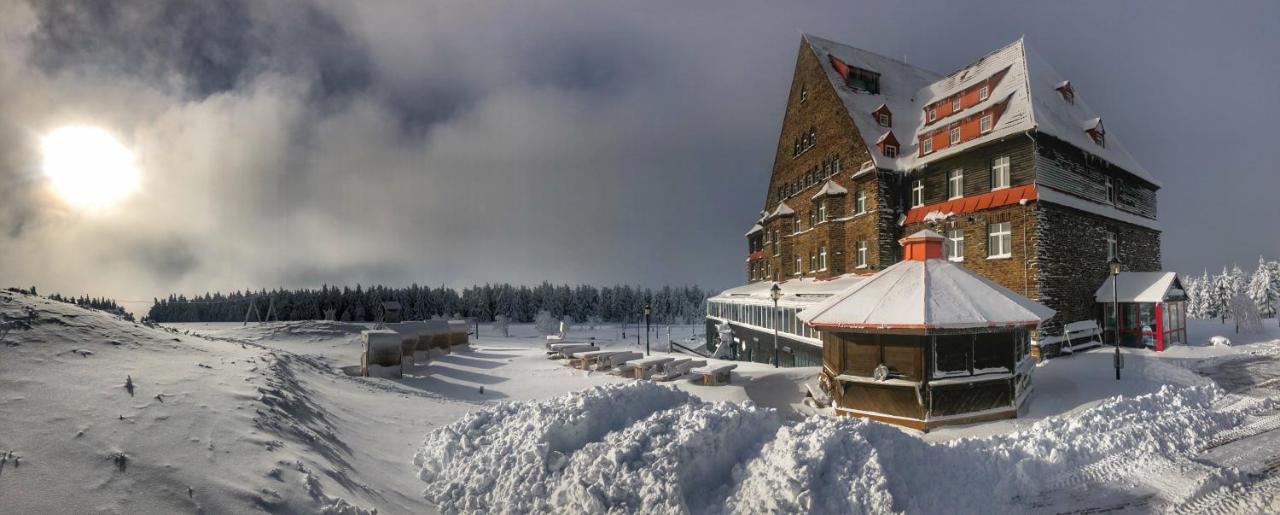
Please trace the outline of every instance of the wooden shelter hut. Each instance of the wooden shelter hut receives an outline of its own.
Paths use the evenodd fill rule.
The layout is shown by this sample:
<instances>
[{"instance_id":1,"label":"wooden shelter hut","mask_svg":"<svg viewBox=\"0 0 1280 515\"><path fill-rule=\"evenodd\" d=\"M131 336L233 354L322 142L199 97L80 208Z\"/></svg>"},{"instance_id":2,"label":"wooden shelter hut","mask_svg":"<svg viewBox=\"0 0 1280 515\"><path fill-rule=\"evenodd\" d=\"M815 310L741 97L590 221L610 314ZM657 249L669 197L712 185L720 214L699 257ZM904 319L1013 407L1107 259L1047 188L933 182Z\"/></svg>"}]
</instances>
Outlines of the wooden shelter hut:
<instances>
[{"instance_id":1,"label":"wooden shelter hut","mask_svg":"<svg viewBox=\"0 0 1280 515\"><path fill-rule=\"evenodd\" d=\"M401 311L402 312L400 303L396 301L384 301L380 303L380 318L383 323L398 323L402 321Z\"/></svg>"},{"instance_id":2,"label":"wooden shelter hut","mask_svg":"<svg viewBox=\"0 0 1280 515\"><path fill-rule=\"evenodd\" d=\"M1176 273L1172 272L1122 272L1115 278L1116 286L1113 293L1112 280L1109 276L1094 294L1099 307L1100 319L1104 321L1103 333L1104 343L1114 346L1116 337L1116 325L1115 306L1118 302L1120 316L1119 333L1120 344L1124 346L1152 348L1157 351L1164 351L1168 345L1186 343L1186 309L1187 295Z\"/></svg>"},{"instance_id":3,"label":"wooden shelter hut","mask_svg":"<svg viewBox=\"0 0 1280 515\"><path fill-rule=\"evenodd\" d=\"M1030 374L1035 365L1028 355L1030 331L1053 315L1054 311L943 258L943 235L925 229L901 240L905 259L800 313L799 318L819 331L823 344L823 383L830 387L838 414L864 417L923 430L943 425L1015 417L1030 388Z\"/></svg>"}]
</instances>

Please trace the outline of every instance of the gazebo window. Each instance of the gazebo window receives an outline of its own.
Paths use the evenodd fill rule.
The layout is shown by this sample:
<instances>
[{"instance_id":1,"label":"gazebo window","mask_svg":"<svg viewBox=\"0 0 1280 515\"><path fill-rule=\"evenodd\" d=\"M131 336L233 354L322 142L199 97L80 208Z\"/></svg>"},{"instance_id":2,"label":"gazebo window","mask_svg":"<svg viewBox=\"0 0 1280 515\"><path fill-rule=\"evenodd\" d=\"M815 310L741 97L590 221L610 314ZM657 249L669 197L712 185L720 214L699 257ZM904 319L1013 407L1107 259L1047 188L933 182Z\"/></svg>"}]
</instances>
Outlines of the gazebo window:
<instances>
[{"instance_id":1,"label":"gazebo window","mask_svg":"<svg viewBox=\"0 0 1280 515\"><path fill-rule=\"evenodd\" d=\"M973 367L975 374L1010 370L1011 362L1015 349L1015 333L1010 331L983 334L974 346Z\"/></svg>"},{"instance_id":2,"label":"gazebo window","mask_svg":"<svg viewBox=\"0 0 1280 515\"><path fill-rule=\"evenodd\" d=\"M935 337L935 377L945 377L965 375L970 375L970 365L973 355L973 335L968 334L960 335L940 335Z\"/></svg>"}]
</instances>

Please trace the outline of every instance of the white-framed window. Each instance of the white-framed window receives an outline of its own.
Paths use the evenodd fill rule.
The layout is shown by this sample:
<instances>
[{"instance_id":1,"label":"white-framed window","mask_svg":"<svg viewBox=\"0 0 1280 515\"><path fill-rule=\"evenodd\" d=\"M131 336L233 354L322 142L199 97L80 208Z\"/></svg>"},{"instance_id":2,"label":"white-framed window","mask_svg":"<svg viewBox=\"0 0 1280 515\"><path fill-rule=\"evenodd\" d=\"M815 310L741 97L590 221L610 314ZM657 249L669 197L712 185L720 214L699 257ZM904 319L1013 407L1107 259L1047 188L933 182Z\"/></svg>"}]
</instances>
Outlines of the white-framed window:
<instances>
[{"instance_id":1,"label":"white-framed window","mask_svg":"<svg viewBox=\"0 0 1280 515\"><path fill-rule=\"evenodd\" d=\"M924 188L922 180L916 180L912 182L911 197L911 203L912 207L919 207L924 205Z\"/></svg>"},{"instance_id":2,"label":"white-framed window","mask_svg":"<svg viewBox=\"0 0 1280 515\"><path fill-rule=\"evenodd\" d=\"M860 268L867 266L867 258L868 250L867 243L864 239L857 242L856 251L856 266Z\"/></svg>"},{"instance_id":3,"label":"white-framed window","mask_svg":"<svg viewBox=\"0 0 1280 515\"><path fill-rule=\"evenodd\" d=\"M834 156L832 162L833 174L839 174L841 169L840 164L840 159L838 155Z\"/></svg>"},{"instance_id":4,"label":"white-framed window","mask_svg":"<svg viewBox=\"0 0 1280 515\"><path fill-rule=\"evenodd\" d=\"M959 95L951 100L951 108L952 112L958 112L960 109L961 101Z\"/></svg>"},{"instance_id":5,"label":"white-framed window","mask_svg":"<svg viewBox=\"0 0 1280 515\"><path fill-rule=\"evenodd\" d=\"M824 199L818 201L818 216L817 218L820 223L827 220L826 200Z\"/></svg>"},{"instance_id":6,"label":"white-framed window","mask_svg":"<svg viewBox=\"0 0 1280 515\"><path fill-rule=\"evenodd\" d=\"M936 107L929 107L927 110L927 118L928 122L934 122L936 119Z\"/></svg>"},{"instance_id":7,"label":"white-framed window","mask_svg":"<svg viewBox=\"0 0 1280 515\"><path fill-rule=\"evenodd\" d=\"M801 218L797 216L793 222L793 234L801 232L802 228L801 226L802 224Z\"/></svg>"},{"instance_id":8,"label":"white-framed window","mask_svg":"<svg viewBox=\"0 0 1280 515\"><path fill-rule=\"evenodd\" d=\"M1003 222L988 225L988 258L1004 258L1011 257L1011 247L1012 237L1011 222Z\"/></svg>"},{"instance_id":9,"label":"white-framed window","mask_svg":"<svg viewBox=\"0 0 1280 515\"><path fill-rule=\"evenodd\" d=\"M1118 254L1119 252L1117 234L1113 231L1108 231L1106 235L1107 261L1109 262L1114 259L1118 259Z\"/></svg>"},{"instance_id":10,"label":"white-framed window","mask_svg":"<svg viewBox=\"0 0 1280 515\"><path fill-rule=\"evenodd\" d=\"M933 152L932 135L928 135L923 138L921 143L922 149L923 154L928 154Z\"/></svg>"},{"instance_id":11,"label":"white-framed window","mask_svg":"<svg viewBox=\"0 0 1280 515\"><path fill-rule=\"evenodd\" d=\"M993 115L989 114L986 114L980 117L980 132L984 133L988 132L992 129L993 119Z\"/></svg>"},{"instance_id":12,"label":"white-framed window","mask_svg":"<svg viewBox=\"0 0 1280 515\"><path fill-rule=\"evenodd\" d=\"M794 266L793 275L801 275L803 272L803 262L800 256L798 254L795 258Z\"/></svg>"},{"instance_id":13,"label":"white-framed window","mask_svg":"<svg viewBox=\"0 0 1280 515\"><path fill-rule=\"evenodd\" d=\"M979 101L986 101L989 97L989 87L985 85L979 89Z\"/></svg>"},{"instance_id":14,"label":"white-framed window","mask_svg":"<svg viewBox=\"0 0 1280 515\"><path fill-rule=\"evenodd\" d=\"M780 240L779 233L776 229L771 232L772 242L772 248L774 256L780 256Z\"/></svg>"},{"instance_id":15,"label":"white-framed window","mask_svg":"<svg viewBox=\"0 0 1280 515\"><path fill-rule=\"evenodd\" d=\"M961 135L961 131L959 126L955 126L950 129L949 134L949 140L951 145L955 145L959 143Z\"/></svg>"},{"instance_id":16,"label":"white-framed window","mask_svg":"<svg viewBox=\"0 0 1280 515\"><path fill-rule=\"evenodd\" d=\"M947 172L947 187L948 199L955 199L963 196L963 169L958 168Z\"/></svg>"},{"instance_id":17,"label":"white-framed window","mask_svg":"<svg viewBox=\"0 0 1280 515\"><path fill-rule=\"evenodd\" d=\"M898 148L896 145L886 144L884 147L884 156L892 158L896 158L898 154Z\"/></svg>"},{"instance_id":18,"label":"white-framed window","mask_svg":"<svg viewBox=\"0 0 1280 515\"><path fill-rule=\"evenodd\" d=\"M958 229L948 230L946 236L946 244L944 248L946 258L952 261L964 261L964 235L963 230Z\"/></svg>"},{"instance_id":19,"label":"white-framed window","mask_svg":"<svg viewBox=\"0 0 1280 515\"><path fill-rule=\"evenodd\" d=\"M992 160L991 175L991 189L993 190L1010 187L1010 160L1009 156L998 156Z\"/></svg>"},{"instance_id":20,"label":"white-framed window","mask_svg":"<svg viewBox=\"0 0 1280 515\"><path fill-rule=\"evenodd\" d=\"M1106 195L1107 201L1114 205L1117 200L1117 190L1113 178L1109 177L1105 177L1104 180L1106 191Z\"/></svg>"},{"instance_id":21,"label":"white-framed window","mask_svg":"<svg viewBox=\"0 0 1280 515\"><path fill-rule=\"evenodd\" d=\"M809 267L810 271L814 271L818 270L817 261L817 255L814 251L810 251L809 256Z\"/></svg>"},{"instance_id":22,"label":"white-framed window","mask_svg":"<svg viewBox=\"0 0 1280 515\"><path fill-rule=\"evenodd\" d=\"M865 191L859 190L855 196L855 214L861 214L866 212L866 195Z\"/></svg>"},{"instance_id":23,"label":"white-framed window","mask_svg":"<svg viewBox=\"0 0 1280 515\"><path fill-rule=\"evenodd\" d=\"M827 251L825 246L821 246L819 250L819 259L818 263L819 267L818 269L822 271L827 271Z\"/></svg>"},{"instance_id":24,"label":"white-framed window","mask_svg":"<svg viewBox=\"0 0 1280 515\"><path fill-rule=\"evenodd\" d=\"M882 113L878 115L878 121L880 126L885 127L891 127L891 116L887 113Z\"/></svg>"}]
</instances>

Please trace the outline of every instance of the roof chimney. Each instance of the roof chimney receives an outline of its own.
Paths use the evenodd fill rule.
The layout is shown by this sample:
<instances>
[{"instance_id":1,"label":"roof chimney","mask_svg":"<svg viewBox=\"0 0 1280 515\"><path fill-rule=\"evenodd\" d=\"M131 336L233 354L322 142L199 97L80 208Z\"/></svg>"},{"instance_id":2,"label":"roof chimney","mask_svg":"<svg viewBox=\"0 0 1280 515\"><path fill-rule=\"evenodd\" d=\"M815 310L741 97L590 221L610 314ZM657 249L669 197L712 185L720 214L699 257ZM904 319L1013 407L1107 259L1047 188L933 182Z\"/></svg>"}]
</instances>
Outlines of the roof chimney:
<instances>
[{"instance_id":1,"label":"roof chimney","mask_svg":"<svg viewBox=\"0 0 1280 515\"><path fill-rule=\"evenodd\" d=\"M899 240L904 250L904 260L924 261L928 259L941 259L943 255L943 246L944 237L936 232L925 229Z\"/></svg>"}]
</instances>

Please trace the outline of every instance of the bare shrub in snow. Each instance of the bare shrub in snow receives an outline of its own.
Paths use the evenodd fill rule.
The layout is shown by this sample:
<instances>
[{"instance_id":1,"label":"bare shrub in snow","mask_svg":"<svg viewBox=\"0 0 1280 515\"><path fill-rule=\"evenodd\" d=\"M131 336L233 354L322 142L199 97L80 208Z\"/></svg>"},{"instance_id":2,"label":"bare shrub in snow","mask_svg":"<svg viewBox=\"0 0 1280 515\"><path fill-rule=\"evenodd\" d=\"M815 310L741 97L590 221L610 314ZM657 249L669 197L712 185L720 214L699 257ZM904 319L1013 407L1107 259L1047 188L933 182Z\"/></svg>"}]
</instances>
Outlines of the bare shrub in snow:
<instances>
[{"instance_id":1,"label":"bare shrub in snow","mask_svg":"<svg viewBox=\"0 0 1280 515\"><path fill-rule=\"evenodd\" d=\"M553 317L549 311L545 310L541 310L534 316L534 325L540 334L547 335L557 334L559 329L559 322Z\"/></svg>"},{"instance_id":2,"label":"bare shrub in snow","mask_svg":"<svg viewBox=\"0 0 1280 515\"><path fill-rule=\"evenodd\" d=\"M492 326L494 331L501 333L505 337L509 337L509 326L510 324L508 318L504 315L496 315Z\"/></svg>"}]
</instances>

